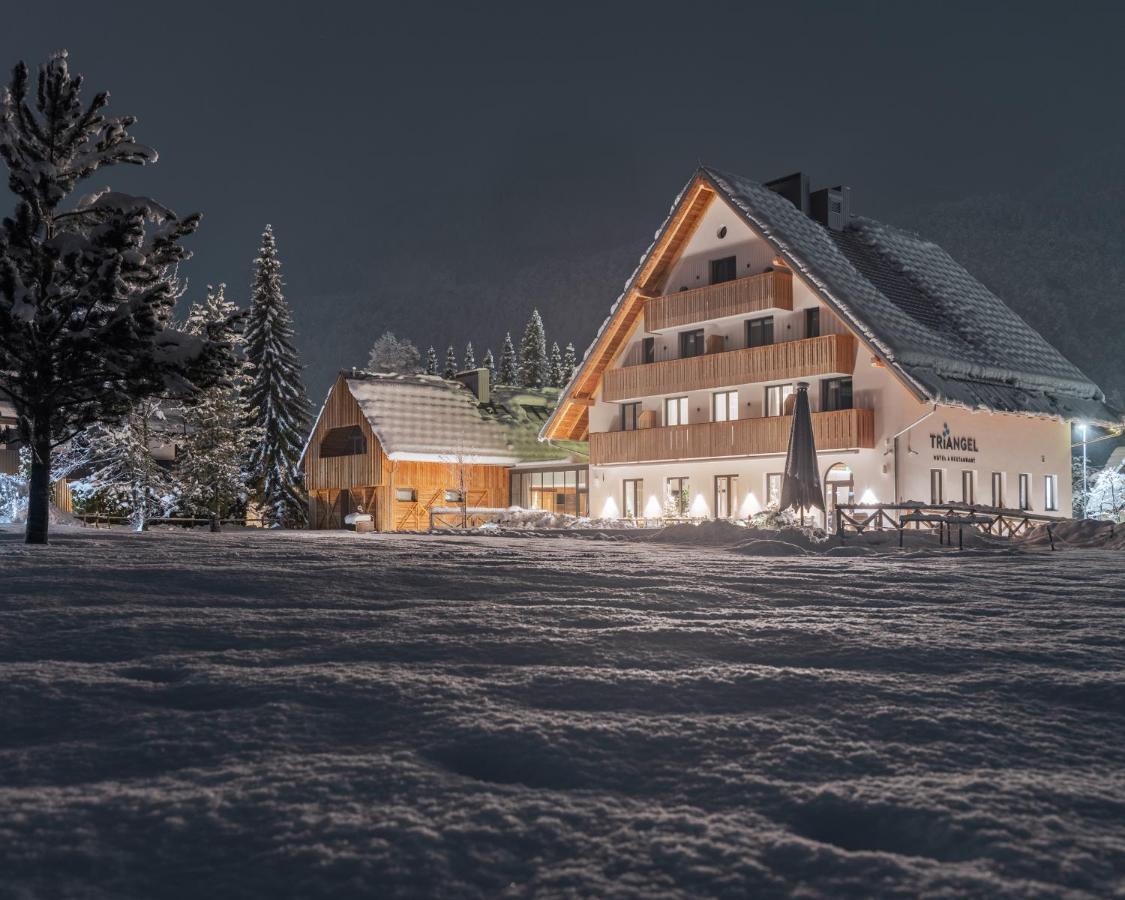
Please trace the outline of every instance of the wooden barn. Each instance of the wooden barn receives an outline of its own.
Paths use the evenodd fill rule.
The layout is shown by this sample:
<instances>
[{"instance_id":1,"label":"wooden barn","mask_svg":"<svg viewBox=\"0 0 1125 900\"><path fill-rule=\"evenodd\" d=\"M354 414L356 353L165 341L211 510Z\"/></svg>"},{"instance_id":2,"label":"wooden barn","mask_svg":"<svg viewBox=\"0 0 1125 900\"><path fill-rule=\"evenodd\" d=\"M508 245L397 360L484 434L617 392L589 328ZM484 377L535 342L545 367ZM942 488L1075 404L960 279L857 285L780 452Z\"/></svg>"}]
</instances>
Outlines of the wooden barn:
<instances>
[{"instance_id":1,"label":"wooden barn","mask_svg":"<svg viewBox=\"0 0 1125 900\"><path fill-rule=\"evenodd\" d=\"M559 478L560 507L586 508L585 443L569 442L556 446L538 441L538 432L553 408L559 391L490 387L487 368L460 373L455 381L428 375L379 374L353 370L340 373L321 408L301 458L309 500L309 524L314 529L342 528L349 513L362 512L372 515L376 531L427 530L432 508L457 506L499 508L511 505L511 470L518 465L520 485L528 468L573 473L569 479Z\"/></svg>"}]
</instances>

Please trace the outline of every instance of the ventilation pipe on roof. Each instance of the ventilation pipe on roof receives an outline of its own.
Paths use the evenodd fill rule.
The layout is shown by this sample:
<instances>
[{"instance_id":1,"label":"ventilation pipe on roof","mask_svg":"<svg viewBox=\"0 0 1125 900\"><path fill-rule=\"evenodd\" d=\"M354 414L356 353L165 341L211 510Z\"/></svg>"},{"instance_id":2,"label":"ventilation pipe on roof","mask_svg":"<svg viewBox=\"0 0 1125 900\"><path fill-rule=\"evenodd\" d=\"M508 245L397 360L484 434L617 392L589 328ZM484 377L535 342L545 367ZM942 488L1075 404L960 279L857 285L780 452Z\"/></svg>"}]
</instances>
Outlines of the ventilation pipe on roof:
<instances>
[{"instance_id":1,"label":"ventilation pipe on roof","mask_svg":"<svg viewBox=\"0 0 1125 900\"><path fill-rule=\"evenodd\" d=\"M822 189L811 193L809 197L809 215L818 222L831 230L842 231L847 227L851 217L851 189L847 186L837 186Z\"/></svg>"}]
</instances>

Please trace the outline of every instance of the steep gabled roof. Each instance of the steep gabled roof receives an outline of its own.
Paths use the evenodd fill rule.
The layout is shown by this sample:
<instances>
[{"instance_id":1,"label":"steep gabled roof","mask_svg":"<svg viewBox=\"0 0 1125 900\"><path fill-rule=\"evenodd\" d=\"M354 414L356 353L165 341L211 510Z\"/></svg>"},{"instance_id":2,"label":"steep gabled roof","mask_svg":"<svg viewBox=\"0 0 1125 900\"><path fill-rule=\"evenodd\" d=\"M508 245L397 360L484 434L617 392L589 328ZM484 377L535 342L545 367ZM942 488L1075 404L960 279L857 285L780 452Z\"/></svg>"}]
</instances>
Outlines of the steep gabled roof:
<instances>
[{"instance_id":1,"label":"steep gabled roof","mask_svg":"<svg viewBox=\"0 0 1125 900\"><path fill-rule=\"evenodd\" d=\"M487 404L479 404L475 395L459 382L428 375L407 375L355 371L341 373L343 383L354 399L386 454L391 460L450 461L457 459L476 464L507 465L536 460L561 460L584 457L585 445L572 443L549 445L537 441L538 431L552 409L558 390L536 390L498 387Z\"/></svg>"},{"instance_id":2,"label":"steep gabled roof","mask_svg":"<svg viewBox=\"0 0 1125 900\"><path fill-rule=\"evenodd\" d=\"M976 409L1105 422L1119 422L1120 415L1106 406L1101 390L1006 305L935 244L911 232L859 217L842 232L828 230L779 194L751 180L703 167L694 175L621 295L544 431L542 437L576 437L585 431L585 416L575 410L588 405L604 368L621 348L647 297L666 289L646 274L656 268L666 275L674 261L664 236L683 227L684 197L696 193L721 196L890 367L919 399ZM612 348L605 346L607 335L617 340Z\"/></svg>"}]
</instances>

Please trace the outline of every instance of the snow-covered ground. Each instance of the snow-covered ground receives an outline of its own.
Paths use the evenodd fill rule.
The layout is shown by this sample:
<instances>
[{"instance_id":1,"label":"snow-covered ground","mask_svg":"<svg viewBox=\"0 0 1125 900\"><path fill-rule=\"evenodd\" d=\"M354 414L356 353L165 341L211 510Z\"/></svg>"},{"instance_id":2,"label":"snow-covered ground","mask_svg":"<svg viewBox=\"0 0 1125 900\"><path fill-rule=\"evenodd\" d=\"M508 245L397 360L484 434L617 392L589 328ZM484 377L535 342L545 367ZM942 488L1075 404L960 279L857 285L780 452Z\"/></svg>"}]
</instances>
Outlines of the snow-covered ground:
<instances>
[{"instance_id":1,"label":"snow-covered ground","mask_svg":"<svg viewBox=\"0 0 1125 900\"><path fill-rule=\"evenodd\" d=\"M0 896L98 898L586 895L857 896L1106 896L1122 890L1125 866L1125 581L1120 550L770 557L699 545L574 537L390 536L337 533L127 533L62 528L49 547L27 548L16 530L0 532Z\"/></svg>"}]
</instances>

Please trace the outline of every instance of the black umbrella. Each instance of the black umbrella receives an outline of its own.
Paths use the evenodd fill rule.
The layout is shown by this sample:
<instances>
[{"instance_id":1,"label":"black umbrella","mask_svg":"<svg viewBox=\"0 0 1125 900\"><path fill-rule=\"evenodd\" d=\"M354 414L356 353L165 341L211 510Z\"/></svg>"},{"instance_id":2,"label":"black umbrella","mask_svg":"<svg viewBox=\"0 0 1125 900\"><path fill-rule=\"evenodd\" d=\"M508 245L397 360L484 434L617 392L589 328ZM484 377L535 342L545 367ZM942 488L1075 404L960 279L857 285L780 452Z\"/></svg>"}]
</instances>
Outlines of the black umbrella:
<instances>
[{"instance_id":1,"label":"black umbrella","mask_svg":"<svg viewBox=\"0 0 1125 900\"><path fill-rule=\"evenodd\" d=\"M807 390L808 382L797 382L792 425L781 491L780 510L795 507L801 511L802 523L805 508L817 508L824 512L825 506L820 480Z\"/></svg>"}]
</instances>

